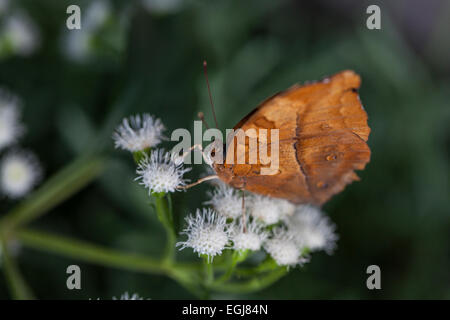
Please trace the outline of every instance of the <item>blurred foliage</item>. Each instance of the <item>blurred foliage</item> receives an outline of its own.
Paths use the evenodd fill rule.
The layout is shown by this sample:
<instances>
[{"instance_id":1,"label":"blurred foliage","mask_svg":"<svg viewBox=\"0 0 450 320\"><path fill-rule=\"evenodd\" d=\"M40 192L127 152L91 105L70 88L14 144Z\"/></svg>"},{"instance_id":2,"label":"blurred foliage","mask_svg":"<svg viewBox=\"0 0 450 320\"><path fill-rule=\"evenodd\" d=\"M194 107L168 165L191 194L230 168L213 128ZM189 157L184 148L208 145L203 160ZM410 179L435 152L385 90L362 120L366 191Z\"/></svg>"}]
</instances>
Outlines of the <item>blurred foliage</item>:
<instances>
[{"instance_id":1,"label":"blurred foliage","mask_svg":"<svg viewBox=\"0 0 450 320\"><path fill-rule=\"evenodd\" d=\"M147 193L134 182L134 166L130 155L113 149L111 133L122 117L135 113L148 112L161 118L170 130L181 127L192 129L198 111L204 111L212 122L207 92L202 71L202 59L208 59L210 80L220 128L230 128L263 99L298 82L318 79L344 69L354 69L363 79L360 96L369 116L371 161L365 170L359 174L362 179L331 200L324 208L338 227L340 238L335 255L318 254L302 269L296 268L275 285L259 293L241 296L219 295L214 298L315 299L355 299L450 298L450 195L449 191L450 137L450 73L433 56L442 57L437 44L449 49L448 26L443 22L437 23L432 33L434 56L412 47L394 17L390 19L391 8L385 2L375 1L382 9L382 30L368 30L365 26L367 1L351 1L351 11L347 12L327 2L253 0L249 1L171 1L168 8L146 6L140 1L112 1L112 10L123 29L116 32L105 31L114 47L96 46L87 60L71 61L61 51L61 39L68 31L65 24L67 5L78 3L83 10L91 1L14 1L14 5L26 11L40 29L41 47L29 57L11 56L0 60L0 85L19 95L24 101L24 120L28 132L23 144L38 153L48 178L78 155L90 152L108 152L107 169L100 179L34 223L33 227L132 252L159 254L164 240L164 233L148 203ZM17 259L20 267L38 299L54 299L109 298L127 291L155 299L193 297L170 279L90 265L29 249L22 248ZM205 200L207 185L174 196L174 204L180 220ZM82 268L82 291L66 290L66 266L77 263ZM366 287L366 267L372 264L380 265L382 273L382 290L369 291ZM0 299L9 297L3 276L0 280ZM5 213L14 203L2 199L0 207ZM204 169L199 169L189 175L193 180ZM181 252L182 257L192 257L192 252Z\"/></svg>"}]
</instances>

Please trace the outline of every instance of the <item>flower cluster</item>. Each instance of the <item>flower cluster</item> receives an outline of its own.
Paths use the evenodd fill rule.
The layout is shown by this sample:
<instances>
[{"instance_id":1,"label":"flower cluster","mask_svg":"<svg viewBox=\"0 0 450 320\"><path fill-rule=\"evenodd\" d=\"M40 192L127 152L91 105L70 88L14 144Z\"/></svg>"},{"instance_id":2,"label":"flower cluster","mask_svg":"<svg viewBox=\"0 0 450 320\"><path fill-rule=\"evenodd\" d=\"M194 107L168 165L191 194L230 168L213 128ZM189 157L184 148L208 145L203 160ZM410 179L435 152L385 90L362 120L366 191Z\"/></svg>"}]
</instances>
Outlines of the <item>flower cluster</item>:
<instances>
[{"instance_id":1,"label":"flower cluster","mask_svg":"<svg viewBox=\"0 0 450 320\"><path fill-rule=\"evenodd\" d=\"M223 183L217 183L213 191L208 193L209 199L203 203L210 208L197 209L196 213L185 218L186 225L181 234L188 238L176 244L181 249L190 248L200 256L204 257L210 262L226 250L234 250L244 256L250 252L264 251L280 266L300 266L309 261L311 253L322 250L331 253L336 245L337 236L335 232L335 225L316 207L308 205L295 205L286 200L273 198L234 189ZM191 169L183 167L183 157L169 153L161 149L152 149L163 141L162 133L164 127L160 120L145 114L125 119L113 135L115 146L140 155L137 161L137 180L152 194L159 196L185 188L187 181L183 175Z\"/></svg>"},{"instance_id":2,"label":"flower cluster","mask_svg":"<svg viewBox=\"0 0 450 320\"><path fill-rule=\"evenodd\" d=\"M136 180L148 190L150 194L168 193L178 191L181 187L185 186L188 179L184 179L184 174L191 169L183 167L183 157L173 154L162 149L151 150L160 144L165 138L163 134L165 127L159 119L147 114L132 116L123 120L121 124L117 127L113 135L115 147L134 153L140 154L136 169L137 176Z\"/></svg>"},{"instance_id":3,"label":"flower cluster","mask_svg":"<svg viewBox=\"0 0 450 320\"><path fill-rule=\"evenodd\" d=\"M20 103L18 98L4 90L0 90L0 152L6 151L0 162L0 193L12 199L20 198L26 195L39 181L42 175L42 170L36 157L32 152L19 149L16 145L19 139L24 134L24 127L20 120Z\"/></svg>"},{"instance_id":4,"label":"flower cluster","mask_svg":"<svg viewBox=\"0 0 450 320\"><path fill-rule=\"evenodd\" d=\"M244 209L240 198L234 189L224 186L219 186L210 195L211 199L205 203L212 205L214 210L204 210L202 215L197 214L195 218L191 216L187 218L188 225L183 234L188 235L188 240L182 243L182 248L190 247L197 252L213 257L219 254L226 248L242 251L257 251L263 248L279 265L284 266L302 265L310 260L308 253L321 250L331 253L335 246L337 238L334 225L318 208L307 205L294 205L285 200L250 194L246 196L247 201ZM223 231L220 242L216 241L215 233L209 233L215 226L216 221L221 221L217 225ZM202 248L214 246L214 251L201 250ZM199 241L198 234L203 235ZM228 239L224 241L226 234Z\"/></svg>"}]
</instances>

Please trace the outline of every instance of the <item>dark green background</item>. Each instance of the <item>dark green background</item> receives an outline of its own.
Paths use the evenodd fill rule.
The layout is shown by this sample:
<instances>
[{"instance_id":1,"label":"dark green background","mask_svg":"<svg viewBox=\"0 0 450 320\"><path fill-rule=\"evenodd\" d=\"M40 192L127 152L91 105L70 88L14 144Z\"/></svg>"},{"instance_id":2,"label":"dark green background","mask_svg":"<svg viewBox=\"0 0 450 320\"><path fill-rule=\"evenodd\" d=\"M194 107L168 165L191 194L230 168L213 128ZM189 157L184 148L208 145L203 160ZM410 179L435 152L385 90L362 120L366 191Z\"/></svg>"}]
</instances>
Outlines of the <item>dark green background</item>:
<instances>
[{"instance_id":1,"label":"dark green background","mask_svg":"<svg viewBox=\"0 0 450 320\"><path fill-rule=\"evenodd\" d=\"M340 240L335 255L314 254L311 262L301 269L297 268L273 286L259 293L240 296L217 295L213 298L328 299L353 299L450 298L450 202L449 185L450 139L450 6L448 1L280 1L267 0L239 1L186 1L179 11L165 14L148 12L136 1L114 1L115 13L129 15L122 39L116 29L104 37L112 37L114 45L100 42L98 52L86 63L74 63L65 59L60 50L61 33L65 32L66 6L79 3L82 10L89 1L36 1L14 1L15 5L23 6L42 30L42 47L37 53L28 58L12 57L0 61L0 85L18 94L24 101L23 117L28 132L21 144L35 151L43 163L46 178L51 176L77 156L89 150L108 152L107 170L97 181L31 225L36 228L120 249L157 255L164 240L164 234L147 202L146 192L134 182L134 165L129 154L113 149L112 130L122 117L139 112L148 112L161 118L170 130L181 127L192 129L197 112L201 110L212 120L202 69L203 58L208 60L211 85L220 127L229 129L264 98L297 82L315 80L347 68L355 70L362 76L361 99L369 116L371 161L360 175L362 180L351 185L325 205L324 209L337 225ZM23 274L39 299L61 299L110 298L128 290L153 299L170 298L193 298L190 294L170 279L95 266L22 247L17 259ZM207 185L173 197L177 212L181 217L199 206L206 198ZM79 263L82 270L82 291L66 290L66 266ZM382 274L382 291L369 291L366 287L366 267L372 264L380 265ZM366 6L375 3L381 7L382 30L366 29ZM0 298L9 298L4 276L0 278ZM3 199L0 204L1 212L5 212L16 203ZM201 169L188 175L194 180ZM194 258L187 250L182 256Z\"/></svg>"}]
</instances>

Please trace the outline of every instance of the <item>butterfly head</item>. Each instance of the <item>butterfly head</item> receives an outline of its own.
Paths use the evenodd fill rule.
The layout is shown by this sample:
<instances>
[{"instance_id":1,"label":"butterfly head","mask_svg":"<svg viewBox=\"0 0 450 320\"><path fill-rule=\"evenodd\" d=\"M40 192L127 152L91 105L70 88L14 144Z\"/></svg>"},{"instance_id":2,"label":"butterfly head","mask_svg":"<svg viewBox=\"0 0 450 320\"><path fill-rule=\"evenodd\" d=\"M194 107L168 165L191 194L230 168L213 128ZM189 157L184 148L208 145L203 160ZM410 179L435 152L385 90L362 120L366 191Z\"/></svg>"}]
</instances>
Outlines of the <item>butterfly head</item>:
<instances>
[{"instance_id":1,"label":"butterfly head","mask_svg":"<svg viewBox=\"0 0 450 320\"><path fill-rule=\"evenodd\" d=\"M236 176L233 171L233 165L226 162L226 145L220 139L216 140L207 147L204 152L206 161L213 169L217 175L222 181L235 188L242 189L245 185L245 178L243 177Z\"/></svg>"}]
</instances>

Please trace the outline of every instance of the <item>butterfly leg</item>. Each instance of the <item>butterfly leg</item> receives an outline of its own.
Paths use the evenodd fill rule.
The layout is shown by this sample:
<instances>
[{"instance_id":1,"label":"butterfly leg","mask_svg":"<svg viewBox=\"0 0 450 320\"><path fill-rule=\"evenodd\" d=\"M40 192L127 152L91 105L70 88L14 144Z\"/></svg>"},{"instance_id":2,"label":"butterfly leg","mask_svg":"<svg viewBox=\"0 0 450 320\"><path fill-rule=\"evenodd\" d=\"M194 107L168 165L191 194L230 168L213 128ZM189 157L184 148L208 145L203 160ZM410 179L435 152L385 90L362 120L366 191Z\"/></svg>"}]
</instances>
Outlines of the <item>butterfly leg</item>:
<instances>
[{"instance_id":1,"label":"butterfly leg","mask_svg":"<svg viewBox=\"0 0 450 320\"><path fill-rule=\"evenodd\" d=\"M178 189L183 189L185 190L197 185L205 181L212 180L212 179L216 179L219 177L216 175L212 175L208 176L201 178L195 182L187 185L178 187Z\"/></svg>"},{"instance_id":2,"label":"butterfly leg","mask_svg":"<svg viewBox=\"0 0 450 320\"><path fill-rule=\"evenodd\" d=\"M191 152L195 149L197 149L201 151L203 154L203 149L201 145L200 144L196 144L192 146L191 146L188 151L186 151L179 157L184 158Z\"/></svg>"},{"instance_id":3,"label":"butterfly leg","mask_svg":"<svg viewBox=\"0 0 450 320\"><path fill-rule=\"evenodd\" d=\"M184 159L189 153L196 149L200 151L202 154L203 160L207 163L209 163L209 160L207 156L203 150L203 148L201 144L196 144L192 146L191 146L188 151L186 151L180 156L180 159Z\"/></svg>"}]
</instances>

